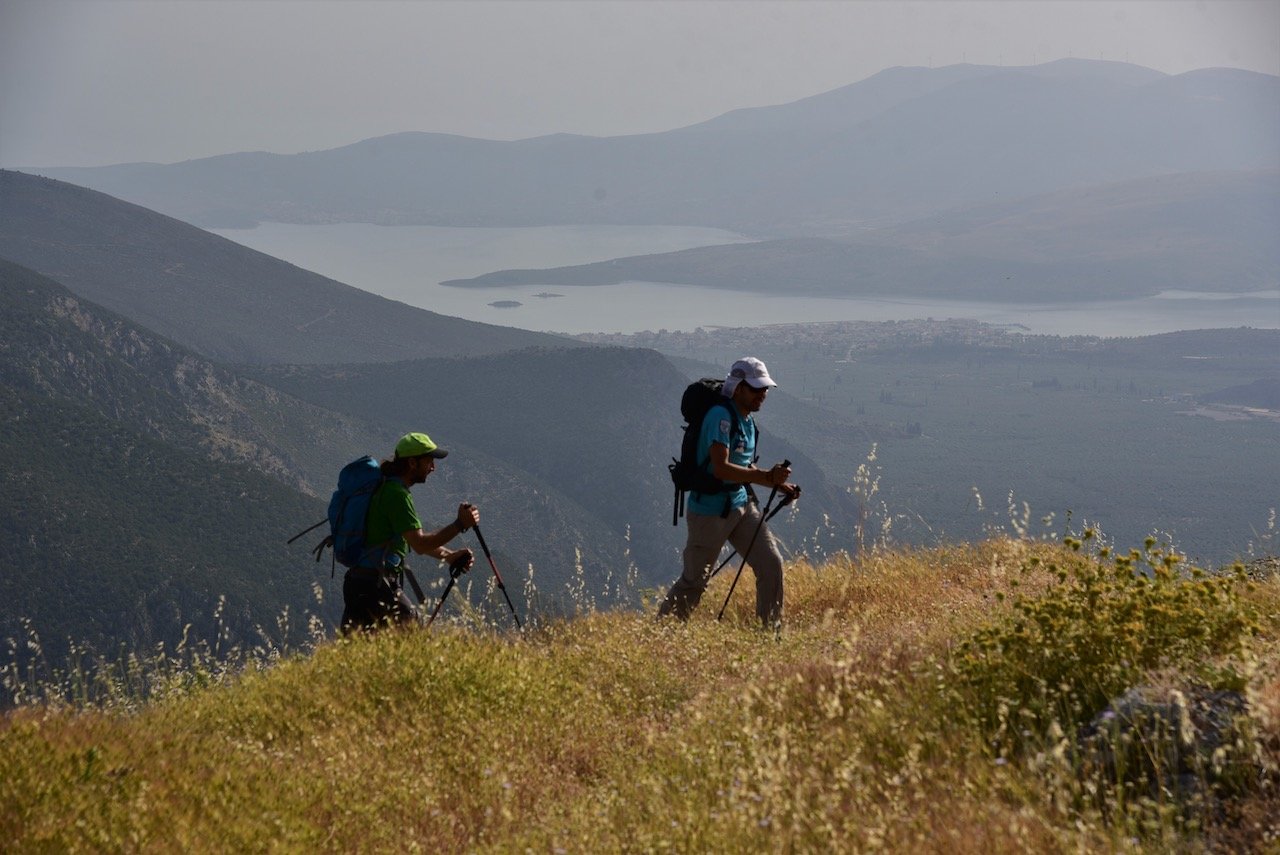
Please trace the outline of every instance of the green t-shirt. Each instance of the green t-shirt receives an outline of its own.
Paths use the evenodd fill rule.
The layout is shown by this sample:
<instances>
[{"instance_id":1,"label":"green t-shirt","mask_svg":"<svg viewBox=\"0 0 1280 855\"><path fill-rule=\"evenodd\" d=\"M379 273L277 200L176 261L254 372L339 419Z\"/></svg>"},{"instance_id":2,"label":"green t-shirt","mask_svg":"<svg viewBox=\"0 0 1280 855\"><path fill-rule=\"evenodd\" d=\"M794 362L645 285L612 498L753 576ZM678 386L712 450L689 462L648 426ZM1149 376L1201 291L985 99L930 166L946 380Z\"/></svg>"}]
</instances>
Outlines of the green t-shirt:
<instances>
[{"instance_id":1,"label":"green t-shirt","mask_svg":"<svg viewBox=\"0 0 1280 855\"><path fill-rule=\"evenodd\" d=\"M366 546L370 549L391 540L386 555L397 554L403 559L408 553L408 545L401 535L404 531L420 529L422 525L418 517L409 491L401 481L388 478L371 499L366 522Z\"/></svg>"}]
</instances>

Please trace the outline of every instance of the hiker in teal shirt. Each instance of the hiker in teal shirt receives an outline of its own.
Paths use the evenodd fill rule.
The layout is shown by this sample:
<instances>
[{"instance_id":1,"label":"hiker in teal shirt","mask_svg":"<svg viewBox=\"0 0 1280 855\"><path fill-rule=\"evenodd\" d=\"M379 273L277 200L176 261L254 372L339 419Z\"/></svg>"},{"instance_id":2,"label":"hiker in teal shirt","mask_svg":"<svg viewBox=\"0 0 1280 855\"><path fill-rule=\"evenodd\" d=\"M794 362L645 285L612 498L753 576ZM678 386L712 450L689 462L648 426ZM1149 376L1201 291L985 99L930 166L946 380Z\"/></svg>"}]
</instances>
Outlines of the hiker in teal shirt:
<instances>
[{"instance_id":1,"label":"hiker in teal shirt","mask_svg":"<svg viewBox=\"0 0 1280 855\"><path fill-rule=\"evenodd\" d=\"M733 416L728 409L734 406L732 398L724 398L724 402L709 409L702 423L697 450L697 460L710 460L713 446L718 444L728 450L728 461L738 467L751 468L754 462L757 433L753 417L749 414L739 419L738 431L733 431ZM719 515L727 509L742 507L748 500L748 494L745 484L739 484L732 489L718 494L689 493L687 509L703 515Z\"/></svg>"},{"instance_id":2,"label":"hiker in teal shirt","mask_svg":"<svg viewBox=\"0 0 1280 855\"><path fill-rule=\"evenodd\" d=\"M386 480L370 501L365 530L367 557L346 572L343 588L345 605L341 626L344 635L355 630L369 630L385 624L401 624L413 621L415 614L411 603L403 588L403 572L409 551L438 558L452 566L471 567L474 557L470 549L449 550L446 545L464 531L479 524L479 510L468 502L460 505L454 521L431 533L424 532L409 490L425 480L434 471L436 460L444 458L448 452L437 446L425 433L410 433L399 439L392 459L383 461L380 468Z\"/></svg>"},{"instance_id":3,"label":"hiker in teal shirt","mask_svg":"<svg viewBox=\"0 0 1280 855\"><path fill-rule=\"evenodd\" d=\"M660 605L659 616L671 615L686 621L705 591L712 567L726 541L745 557L756 578L756 612L764 627L774 629L781 625L783 602L783 570L781 553L746 485L752 484L775 489L791 500L798 496L800 488L788 482L792 471L785 462L765 470L754 466L757 432L753 416L762 406L770 388L776 386L762 361L748 356L734 363L722 387L723 402L711 407L704 416L699 436L697 460L706 462L708 472L731 489L713 494L689 493L686 517L688 537L683 556L683 570Z\"/></svg>"}]
</instances>

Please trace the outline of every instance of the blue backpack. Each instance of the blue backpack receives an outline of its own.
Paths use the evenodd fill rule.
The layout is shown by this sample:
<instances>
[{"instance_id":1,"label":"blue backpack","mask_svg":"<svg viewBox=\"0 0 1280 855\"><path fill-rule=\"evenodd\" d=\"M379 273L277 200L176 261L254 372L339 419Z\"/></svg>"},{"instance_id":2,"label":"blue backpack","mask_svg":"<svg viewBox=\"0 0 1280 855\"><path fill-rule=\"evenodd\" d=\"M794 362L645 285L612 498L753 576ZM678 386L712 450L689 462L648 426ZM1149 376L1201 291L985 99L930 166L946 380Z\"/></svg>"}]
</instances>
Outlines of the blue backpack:
<instances>
[{"instance_id":1,"label":"blue backpack","mask_svg":"<svg viewBox=\"0 0 1280 855\"><path fill-rule=\"evenodd\" d=\"M337 488L332 495L328 510L328 519L330 527L329 545L333 547L335 560L347 568L360 566L367 553L374 551L367 548L365 540L367 515L372 497L385 481L377 460L370 456L364 456L344 466L339 475Z\"/></svg>"},{"instance_id":2,"label":"blue backpack","mask_svg":"<svg viewBox=\"0 0 1280 855\"><path fill-rule=\"evenodd\" d=\"M325 548L332 547L334 560L346 567L381 567L385 557L376 555L379 550L384 551L389 542L370 547L366 542L366 521L372 497L383 484L385 480L377 460L366 455L344 466L339 474L337 487L333 493L328 508L327 518L290 539L289 543L328 521L330 533L312 551L319 563Z\"/></svg>"}]
</instances>

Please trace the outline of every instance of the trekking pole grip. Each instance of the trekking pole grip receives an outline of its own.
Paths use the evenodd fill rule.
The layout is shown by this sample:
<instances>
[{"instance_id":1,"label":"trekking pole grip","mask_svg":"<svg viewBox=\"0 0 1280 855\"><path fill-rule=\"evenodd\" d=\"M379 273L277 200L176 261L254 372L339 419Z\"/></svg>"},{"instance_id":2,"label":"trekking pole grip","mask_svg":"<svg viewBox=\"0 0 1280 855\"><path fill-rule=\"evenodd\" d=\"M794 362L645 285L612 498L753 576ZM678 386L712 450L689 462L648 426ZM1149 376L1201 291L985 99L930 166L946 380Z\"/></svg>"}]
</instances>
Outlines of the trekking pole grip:
<instances>
[{"instance_id":1,"label":"trekking pole grip","mask_svg":"<svg viewBox=\"0 0 1280 855\"><path fill-rule=\"evenodd\" d=\"M779 488L779 485L772 485L772 492L768 501L766 504L766 509L770 506ZM789 469L791 466L791 461L788 459L784 459L780 465Z\"/></svg>"}]
</instances>

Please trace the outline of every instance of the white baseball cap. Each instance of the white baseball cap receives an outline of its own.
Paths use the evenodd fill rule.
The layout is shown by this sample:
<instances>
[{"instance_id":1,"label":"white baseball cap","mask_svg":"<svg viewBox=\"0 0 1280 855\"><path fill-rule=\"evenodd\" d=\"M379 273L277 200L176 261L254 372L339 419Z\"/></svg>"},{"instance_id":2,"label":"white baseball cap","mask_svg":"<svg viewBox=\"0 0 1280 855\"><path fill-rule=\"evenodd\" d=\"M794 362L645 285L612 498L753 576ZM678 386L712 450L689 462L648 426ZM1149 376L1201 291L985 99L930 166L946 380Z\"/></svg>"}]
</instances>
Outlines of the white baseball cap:
<instances>
[{"instance_id":1,"label":"white baseball cap","mask_svg":"<svg viewBox=\"0 0 1280 855\"><path fill-rule=\"evenodd\" d=\"M745 357L734 362L724 382L722 393L726 396L732 396L738 384L745 381L750 386L757 389L773 387L778 385L769 375L765 364L759 359L752 357Z\"/></svg>"}]
</instances>

